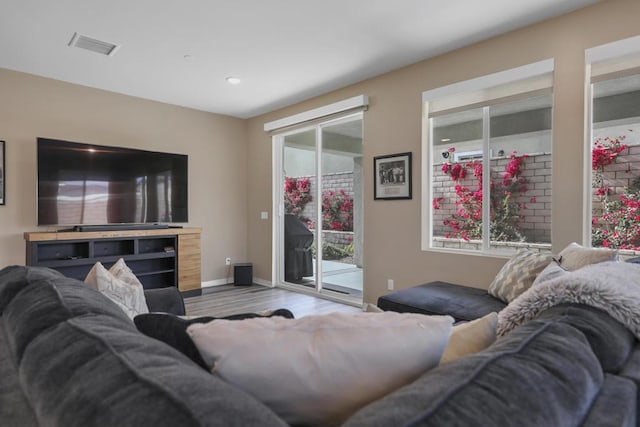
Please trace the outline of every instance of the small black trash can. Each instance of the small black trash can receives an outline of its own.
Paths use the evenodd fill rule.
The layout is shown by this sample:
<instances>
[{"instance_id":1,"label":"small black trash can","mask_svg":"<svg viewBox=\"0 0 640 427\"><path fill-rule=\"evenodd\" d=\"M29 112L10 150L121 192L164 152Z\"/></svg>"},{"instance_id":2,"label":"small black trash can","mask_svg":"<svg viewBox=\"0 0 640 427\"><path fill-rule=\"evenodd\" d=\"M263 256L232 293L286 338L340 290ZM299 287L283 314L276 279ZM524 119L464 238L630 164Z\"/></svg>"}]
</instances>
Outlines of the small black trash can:
<instances>
[{"instance_id":1,"label":"small black trash can","mask_svg":"<svg viewBox=\"0 0 640 427\"><path fill-rule=\"evenodd\" d=\"M234 265L234 286L248 286L252 285L253 279L253 267L252 263L239 263Z\"/></svg>"},{"instance_id":2,"label":"small black trash can","mask_svg":"<svg viewBox=\"0 0 640 427\"><path fill-rule=\"evenodd\" d=\"M305 277L313 276L313 262L311 249L314 239L313 233L307 228L303 221L293 214L286 214L284 224L285 246L285 281L297 281Z\"/></svg>"}]
</instances>

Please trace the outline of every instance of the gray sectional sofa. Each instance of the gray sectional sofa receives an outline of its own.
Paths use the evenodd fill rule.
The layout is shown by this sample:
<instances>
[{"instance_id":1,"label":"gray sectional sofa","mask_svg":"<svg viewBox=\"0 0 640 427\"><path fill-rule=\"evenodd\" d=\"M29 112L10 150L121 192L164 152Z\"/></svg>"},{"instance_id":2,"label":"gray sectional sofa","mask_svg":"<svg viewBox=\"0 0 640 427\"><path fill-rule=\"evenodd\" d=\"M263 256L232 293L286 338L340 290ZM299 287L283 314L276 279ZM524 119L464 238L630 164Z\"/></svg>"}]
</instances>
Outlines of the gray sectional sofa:
<instances>
[{"instance_id":1,"label":"gray sectional sofa","mask_svg":"<svg viewBox=\"0 0 640 427\"><path fill-rule=\"evenodd\" d=\"M8 267L0 272L0 422L4 426L155 426L280 426L286 424L258 400L210 374L174 348L140 333L130 319L116 306L96 291L51 270L29 267ZM486 350L442 365L425 373L417 380L366 406L346 421L345 426L637 426L638 388L640 381L640 348L636 339L627 329L603 311L580 305L555 306L499 339Z\"/></svg>"}]
</instances>

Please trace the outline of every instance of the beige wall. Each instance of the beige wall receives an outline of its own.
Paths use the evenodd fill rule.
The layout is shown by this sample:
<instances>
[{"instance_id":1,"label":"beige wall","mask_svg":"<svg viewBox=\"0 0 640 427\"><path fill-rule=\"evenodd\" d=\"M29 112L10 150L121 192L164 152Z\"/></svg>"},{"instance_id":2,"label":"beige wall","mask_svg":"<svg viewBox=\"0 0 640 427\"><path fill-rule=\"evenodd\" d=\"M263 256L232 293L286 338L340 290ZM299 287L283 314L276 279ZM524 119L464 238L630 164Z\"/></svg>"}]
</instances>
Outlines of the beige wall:
<instances>
[{"instance_id":1,"label":"beige wall","mask_svg":"<svg viewBox=\"0 0 640 427\"><path fill-rule=\"evenodd\" d=\"M0 266L24 263L23 232L37 230L35 209L36 167L35 139L40 136L108 145L125 145L131 147L188 154L190 163L190 226L203 227L203 281L223 279L231 274L223 259L230 255L234 262L247 260L254 262L254 277L271 280L271 220L260 220L260 211L271 211L271 138L263 130L263 123L360 94L370 96L370 107L364 121L365 189L365 301L373 302L386 291L386 279L393 278L398 289L433 280L446 280L485 288L504 262L502 258L425 252L420 250L421 93L426 90L548 58L555 58L553 226L552 235L554 249L558 250L571 241L581 241L582 229L584 130L584 49L639 34L636 17L640 15L640 3L636 0L608 0L579 11L428 60L247 121L158 103L0 69L0 140L7 141L7 205L0 207ZM405 151L414 152L413 201L374 201L371 183L373 156Z\"/></svg>"},{"instance_id":2,"label":"beige wall","mask_svg":"<svg viewBox=\"0 0 640 427\"><path fill-rule=\"evenodd\" d=\"M549 58L555 58L554 91L553 168L553 248L557 251L572 241L582 241L584 130L584 49L640 34L637 19L640 14L640 2L636 0L609 0L555 19L550 20L371 79L288 108L251 119L248 126L249 154L248 247L249 258L254 262L255 276L265 279L271 279L271 222L259 220L259 212L271 208L271 139L263 130L263 123L360 94L370 96L370 106L364 118L365 202L364 294L366 302L373 302L386 291L387 278L394 278L397 290L433 280L444 280L486 288L505 260L501 258L423 252L420 248L421 182L421 93L426 90ZM413 199L409 201L373 201L371 176L373 156L408 151L414 152Z\"/></svg>"},{"instance_id":3,"label":"beige wall","mask_svg":"<svg viewBox=\"0 0 640 427\"><path fill-rule=\"evenodd\" d=\"M151 150L189 154L189 226L202 227L202 279L206 281L228 277L229 270L224 263L224 258L229 255L235 261L246 260L246 199L247 173L246 121L116 94L6 70L0 69L0 140L6 140L6 206L0 206L0 267L12 264L25 264L25 245L22 232L55 229L36 226L36 137L40 136L106 145L118 145Z\"/></svg>"}]
</instances>

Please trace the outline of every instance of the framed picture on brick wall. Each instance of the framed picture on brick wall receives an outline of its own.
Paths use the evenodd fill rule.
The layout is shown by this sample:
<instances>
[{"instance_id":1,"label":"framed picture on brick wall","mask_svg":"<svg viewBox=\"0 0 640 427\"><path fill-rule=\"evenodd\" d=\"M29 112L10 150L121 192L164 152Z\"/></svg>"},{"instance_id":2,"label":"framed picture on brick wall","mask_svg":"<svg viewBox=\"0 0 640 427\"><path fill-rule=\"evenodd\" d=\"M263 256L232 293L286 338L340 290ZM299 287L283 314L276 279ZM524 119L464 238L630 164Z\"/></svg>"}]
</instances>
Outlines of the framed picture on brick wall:
<instances>
[{"instance_id":1,"label":"framed picture on brick wall","mask_svg":"<svg viewBox=\"0 0 640 427\"><path fill-rule=\"evenodd\" d=\"M412 156L410 151L405 153L401 153L374 157L374 200L387 200L412 199L412 185L411 180L412 174L411 170Z\"/></svg>"}]
</instances>

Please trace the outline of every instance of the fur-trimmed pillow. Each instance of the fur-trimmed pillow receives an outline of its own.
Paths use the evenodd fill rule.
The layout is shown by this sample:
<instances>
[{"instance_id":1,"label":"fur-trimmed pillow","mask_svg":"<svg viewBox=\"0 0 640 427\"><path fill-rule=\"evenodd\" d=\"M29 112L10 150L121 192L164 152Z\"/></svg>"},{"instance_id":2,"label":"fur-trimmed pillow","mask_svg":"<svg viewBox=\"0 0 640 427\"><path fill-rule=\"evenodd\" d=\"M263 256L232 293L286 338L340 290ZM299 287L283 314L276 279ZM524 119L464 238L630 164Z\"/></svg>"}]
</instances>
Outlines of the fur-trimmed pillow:
<instances>
[{"instance_id":1,"label":"fur-trimmed pillow","mask_svg":"<svg viewBox=\"0 0 640 427\"><path fill-rule=\"evenodd\" d=\"M552 260L551 254L543 254L526 249L520 249L502 268L498 273L488 288L488 293L504 302L508 303L527 290L533 283L537 276Z\"/></svg>"}]
</instances>

